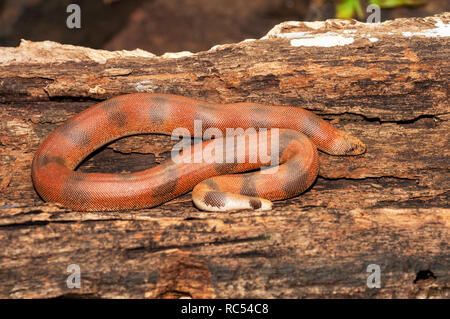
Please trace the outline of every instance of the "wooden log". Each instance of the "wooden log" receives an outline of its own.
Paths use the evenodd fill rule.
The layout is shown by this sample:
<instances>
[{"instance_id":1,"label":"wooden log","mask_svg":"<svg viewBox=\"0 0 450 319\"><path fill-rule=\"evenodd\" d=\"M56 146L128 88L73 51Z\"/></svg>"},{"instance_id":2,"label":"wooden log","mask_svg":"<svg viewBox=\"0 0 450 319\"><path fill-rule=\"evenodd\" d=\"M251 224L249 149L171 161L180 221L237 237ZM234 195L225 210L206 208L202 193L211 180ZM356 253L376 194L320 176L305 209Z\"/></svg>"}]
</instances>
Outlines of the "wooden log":
<instances>
[{"instance_id":1,"label":"wooden log","mask_svg":"<svg viewBox=\"0 0 450 319\"><path fill-rule=\"evenodd\" d=\"M450 298L449 128L450 12L432 17L393 20L378 24L365 24L354 21L330 20L323 22L287 22L277 26L261 39L220 46L194 54L187 52L156 56L143 50L110 52L49 42L23 42L17 48L0 48L0 222L0 298L72 297L195 298L312 298L358 297L371 298ZM366 154L354 157L335 157L320 153L320 176L311 189L299 197L277 203L271 212L240 211L223 214L201 212L192 206L189 193L156 208L125 212L81 213L42 201L34 191L30 177L30 164L35 151L46 136L66 119L100 100L130 92L156 92L178 94L221 103L252 101L266 104L295 105L309 109L363 140L369 146ZM172 144L167 137L148 135L119 140L85 161L79 170L111 172L137 171L157 164L167 157ZM77 264L81 272L81 288L69 289L67 266ZM369 264L380 265L382 288L368 288Z\"/></svg>"}]
</instances>

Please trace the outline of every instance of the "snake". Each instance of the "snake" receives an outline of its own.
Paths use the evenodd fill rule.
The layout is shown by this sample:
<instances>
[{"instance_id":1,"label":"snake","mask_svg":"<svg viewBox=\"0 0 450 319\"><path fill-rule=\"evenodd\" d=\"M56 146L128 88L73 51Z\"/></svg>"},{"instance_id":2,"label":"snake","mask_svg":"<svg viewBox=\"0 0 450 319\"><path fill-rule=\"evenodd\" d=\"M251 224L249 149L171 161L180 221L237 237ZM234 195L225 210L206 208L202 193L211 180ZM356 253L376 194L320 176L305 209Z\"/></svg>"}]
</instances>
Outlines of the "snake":
<instances>
[{"instance_id":1,"label":"snake","mask_svg":"<svg viewBox=\"0 0 450 319\"><path fill-rule=\"evenodd\" d=\"M31 178L36 191L44 201L57 203L72 210L83 211L119 211L155 207L191 191L193 204L202 211L224 212L243 209L272 210L273 201L292 198L306 191L318 177L319 165L318 150L331 155L358 155L366 152L366 146L361 140L335 127L312 112L298 106L266 105L252 102L214 103L184 96L159 93L131 93L110 98L89 107L65 121L46 137L34 155L31 167ZM169 135L179 128L201 141L185 147L163 162L142 171L123 173L82 172L76 168L94 151L122 137L140 134L160 134ZM271 159L276 159L277 165L271 165L262 156L252 157L253 151L264 144ZM234 134L228 143L230 128L246 130ZM195 161L195 156L202 155L207 150L211 156ZM208 129L214 129L216 133L205 139ZM229 149L228 144L237 147L231 154L225 153ZM199 120L201 124L200 136L195 124ZM266 129L266 139L260 134ZM239 135L245 138L237 142ZM240 149L241 159L237 154Z\"/></svg>"}]
</instances>

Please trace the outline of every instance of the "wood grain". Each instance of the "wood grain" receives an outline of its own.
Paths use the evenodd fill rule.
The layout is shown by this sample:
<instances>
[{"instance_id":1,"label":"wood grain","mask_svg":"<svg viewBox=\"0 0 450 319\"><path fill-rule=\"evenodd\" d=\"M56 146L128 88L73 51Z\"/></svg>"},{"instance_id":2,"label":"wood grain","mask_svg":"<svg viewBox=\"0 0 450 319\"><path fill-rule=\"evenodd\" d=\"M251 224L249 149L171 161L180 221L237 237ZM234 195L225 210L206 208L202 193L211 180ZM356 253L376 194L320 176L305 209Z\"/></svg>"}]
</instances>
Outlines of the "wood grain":
<instances>
[{"instance_id":1,"label":"wood grain","mask_svg":"<svg viewBox=\"0 0 450 319\"><path fill-rule=\"evenodd\" d=\"M0 48L0 242L0 298L68 297L197 298L450 298L449 131L450 38L438 35L439 25L450 25L450 12L433 17L395 20L375 25L336 20L311 23L291 22L278 25L262 39L221 46L194 54L169 54L159 57L144 51L102 51L47 42L23 42L18 48ZM34 191L30 176L31 159L43 139L63 121L100 100L135 91L173 93L221 103L252 101L268 104L297 105L313 111L364 141L369 148L366 154L354 157L334 157L320 153L320 176L310 190L295 199L277 202L271 212L242 211L225 214L199 212L192 204L188 194L153 209L107 213L81 213L43 202ZM165 160L173 142L166 136L146 135L119 140L87 159L79 169L86 171L120 172L142 170ZM353 43L340 46L293 46L291 39L305 40L326 35L353 38ZM378 264L381 268L381 289L371 289L366 286L368 264ZM81 289L68 289L66 267L77 263L81 269Z\"/></svg>"}]
</instances>

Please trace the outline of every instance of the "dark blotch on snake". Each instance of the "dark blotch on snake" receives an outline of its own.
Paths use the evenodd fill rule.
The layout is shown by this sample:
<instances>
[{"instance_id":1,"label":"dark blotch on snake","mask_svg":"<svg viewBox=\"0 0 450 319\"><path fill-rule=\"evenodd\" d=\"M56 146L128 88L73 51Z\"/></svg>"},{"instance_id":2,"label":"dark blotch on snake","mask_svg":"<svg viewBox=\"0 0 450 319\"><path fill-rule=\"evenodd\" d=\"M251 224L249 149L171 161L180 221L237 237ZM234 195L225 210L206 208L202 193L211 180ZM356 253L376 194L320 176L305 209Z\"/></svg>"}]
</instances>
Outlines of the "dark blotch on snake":
<instances>
[{"instance_id":1,"label":"dark blotch on snake","mask_svg":"<svg viewBox=\"0 0 450 319\"><path fill-rule=\"evenodd\" d=\"M149 103L153 106L149 107L149 118L152 126L159 126L163 125L165 120L168 118L169 114L168 109L172 106L168 97L160 96L156 96L154 97L150 97L149 99Z\"/></svg>"},{"instance_id":2,"label":"dark blotch on snake","mask_svg":"<svg viewBox=\"0 0 450 319\"><path fill-rule=\"evenodd\" d=\"M306 189L305 181L306 183L306 176L307 174L301 164L298 160L291 160L284 164L287 166L286 178L281 186L283 190L287 197L292 197L298 195Z\"/></svg>"},{"instance_id":3,"label":"dark blotch on snake","mask_svg":"<svg viewBox=\"0 0 450 319\"><path fill-rule=\"evenodd\" d=\"M216 111L217 109L217 108L214 104L208 103L199 103L198 105L197 103L197 108L202 109L204 109L210 111Z\"/></svg>"},{"instance_id":4,"label":"dark blotch on snake","mask_svg":"<svg viewBox=\"0 0 450 319\"><path fill-rule=\"evenodd\" d=\"M261 208L262 204L260 200L258 199L250 199L249 203L250 205L253 209L257 209Z\"/></svg>"},{"instance_id":5,"label":"dark blotch on snake","mask_svg":"<svg viewBox=\"0 0 450 319\"><path fill-rule=\"evenodd\" d=\"M240 164L236 161L233 163L214 163L214 170L220 175L221 175L234 172L234 171L237 167Z\"/></svg>"},{"instance_id":6,"label":"dark blotch on snake","mask_svg":"<svg viewBox=\"0 0 450 319\"><path fill-rule=\"evenodd\" d=\"M47 153L48 154L45 154L36 158L36 165L41 168L44 167L49 164L54 163L56 163L65 166L65 162L63 158L59 156L55 156Z\"/></svg>"},{"instance_id":7,"label":"dark blotch on snake","mask_svg":"<svg viewBox=\"0 0 450 319\"><path fill-rule=\"evenodd\" d=\"M316 132L320 128L322 120L321 118L314 114L311 114L311 116L308 116L304 118L302 126L304 128L305 132L305 134Z\"/></svg>"},{"instance_id":8,"label":"dark blotch on snake","mask_svg":"<svg viewBox=\"0 0 450 319\"><path fill-rule=\"evenodd\" d=\"M206 193L204 197L204 203L207 205L214 207L221 208L219 207L224 207L226 203L226 199L224 194L220 192L212 191L210 191Z\"/></svg>"},{"instance_id":9,"label":"dark blotch on snake","mask_svg":"<svg viewBox=\"0 0 450 319\"><path fill-rule=\"evenodd\" d=\"M220 188L216 182L211 178L205 180L201 183L203 183L211 188L211 189L216 190L220 190Z\"/></svg>"},{"instance_id":10,"label":"dark blotch on snake","mask_svg":"<svg viewBox=\"0 0 450 319\"><path fill-rule=\"evenodd\" d=\"M85 148L89 146L91 142L91 138L86 130L78 126L76 122L75 121L71 121L64 124L59 128L59 132L71 141L71 143L77 146Z\"/></svg>"},{"instance_id":11,"label":"dark blotch on snake","mask_svg":"<svg viewBox=\"0 0 450 319\"><path fill-rule=\"evenodd\" d=\"M168 172L166 179L165 177L165 182L153 192L152 196L156 198L164 198L162 199L173 197L173 193L177 187L179 178L178 177L175 170L173 170Z\"/></svg>"},{"instance_id":12,"label":"dark blotch on snake","mask_svg":"<svg viewBox=\"0 0 450 319\"><path fill-rule=\"evenodd\" d=\"M299 132L291 130L283 130L279 137L279 149L280 155L282 155L292 141L297 139L299 138L298 133L299 135Z\"/></svg>"},{"instance_id":13,"label":"dark blotch on snake","mask_svg":"<svg viewBox=\"0 0 450 319\"><path fill-rule=\"evenodd\" d=\"M102 108L106 113L109 121L113 122L117 127L124 127L127 123L127 117L126 113L121 110L120 106L120 102L114 99L113 99L103 102L102 107Z\"/></svg>"},{"instance_id":14,"label":"dark blotch on snake","mask_svg":"<svg viewBox=\"0 0 450 319\"><path fill-rule=\"evenodd\" d=\"M254 175L242 175L242 185L240 190L240 194L248 196L258 196L257 189L256 190L255 180L256 176Z\"/></svg>"},{"instance_id":15,"label":"dark blotch on snake","mask_svg":"<svg viewBox=\"0 0 450 319\"><path fill-rule=\"evenodd\" d=\"M272 111L266 108L268 107L262 105L254 104L248 108L252 114L251 119L251 123L252 127L257 128L269 128L272 126L272 122L270 118L271 112Z\"/></svg>"}]
</instances>

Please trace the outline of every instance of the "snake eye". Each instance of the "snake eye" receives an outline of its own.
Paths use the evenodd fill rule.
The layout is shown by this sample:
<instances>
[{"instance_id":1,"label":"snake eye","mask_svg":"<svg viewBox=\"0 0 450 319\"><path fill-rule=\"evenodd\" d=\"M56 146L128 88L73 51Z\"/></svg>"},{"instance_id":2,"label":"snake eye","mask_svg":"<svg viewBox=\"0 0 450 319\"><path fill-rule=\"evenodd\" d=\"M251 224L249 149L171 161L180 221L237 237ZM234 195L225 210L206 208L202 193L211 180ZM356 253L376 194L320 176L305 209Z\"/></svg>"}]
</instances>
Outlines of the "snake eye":
<instances>
[{"instance_id":1,"label":"snake eye","mask_svg":"<svg viewBox=\"0 0 450 319\"><path fill-rule=\"evenodd\" d=\"M360 140L356 138L351 136L347 136L347 150L345 153L345 155L358 155L362 154L366 152L366 148L365 144L360 141Z\"/></svg>"}]
</instances>

